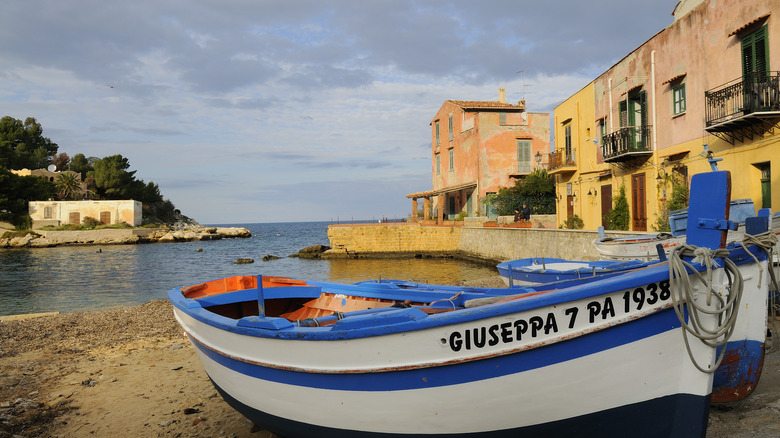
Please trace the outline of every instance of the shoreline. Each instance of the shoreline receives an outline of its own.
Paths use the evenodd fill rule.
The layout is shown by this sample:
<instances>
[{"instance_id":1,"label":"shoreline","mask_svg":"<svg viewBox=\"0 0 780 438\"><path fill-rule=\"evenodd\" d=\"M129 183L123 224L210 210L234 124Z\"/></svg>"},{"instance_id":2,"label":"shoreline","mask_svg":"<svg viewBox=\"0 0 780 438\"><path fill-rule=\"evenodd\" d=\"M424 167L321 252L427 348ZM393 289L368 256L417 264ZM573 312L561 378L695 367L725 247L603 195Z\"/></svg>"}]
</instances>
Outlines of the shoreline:
<instances>
[{"instance_id":1,"label":"shoreline","mask_svg":"<svg viewBox=\"0 0 780 438\"><path fill-rule=\"evenodd\" d=\"M24 236L7 238L0 238L0 248L47 248L61 246L114 245L129 244L164 243L178 242L219 240L225 238L248 238L252 236L248 229L241 227L218 227L193 226L179 229L159 228L108 228L93 230L58 231L44 230L29 230Z\"/></svg>"},{"instance_id":2,"label":"shoreline","mask_svg":"<svg viewBox=\"0 0 780 438\"><path fill-rule=\"evenodd\" d=\"M210 383L192 346L173 317L172 306L167 300L154 300L141 305L96 311L40 315L16 319L0 320L0 436L56 436L61 437L94 436L214 436L270 438L274 435L255 426L224 402ZM780 435L780 352L772 350L767 353L761 378L753 394L742 401L711 407L707 434L709 438L734 437L772 437ZM491 286L503 281L497 276L463 282L468 286Z\"/></svg>"}]
</instances>

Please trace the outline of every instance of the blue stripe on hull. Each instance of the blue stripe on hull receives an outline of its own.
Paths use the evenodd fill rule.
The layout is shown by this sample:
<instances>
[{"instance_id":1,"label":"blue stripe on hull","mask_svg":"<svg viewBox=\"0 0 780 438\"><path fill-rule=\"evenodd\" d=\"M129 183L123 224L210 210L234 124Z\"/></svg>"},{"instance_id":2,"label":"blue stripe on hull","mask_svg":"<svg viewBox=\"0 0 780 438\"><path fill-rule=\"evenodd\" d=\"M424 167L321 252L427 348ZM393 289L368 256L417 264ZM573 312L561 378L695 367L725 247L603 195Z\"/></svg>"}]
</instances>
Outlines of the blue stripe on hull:
<instances>
[{"instance_id":1,"label":"blue stripe on hull","mask_svg":"<svg viewBox=\"0 0 780 438\"><path fill-rule=\"evenodd\" d=\"M423 436L442 438L489 437L540 437L551 438L600 437L604 438L629 436L637 438L650 437L676 437L685 438L705 436L709 412L709 397L680 394L672 395L590 414L543 424L505 430L458 434L427 434L417 433L411 434L375 433L317 426L271 415L248 406L231 397L212 380L212 383L228 404L259 426L287 438L307 437L328 438L381 438ZM399 417L396 421L401 423L405 420ZM513 415L510 408L506 415Z\"/></svg>"},{"instance_id":2,"label":"blue stripe on hull","mask_svg":"<svg viewBox=\"0 0 780 438\"><path fill-rule=\"evenodd\" d=\"M285 384L323 389L361 391L385 391L419 389L460 384L519 373L579 358L633 342L681 327L674 310L667 309L643 318L575 338L538 348L501 356L446 365L399 371L355 373L310 373L267 367L230 358L206 347L193 338L194 344L207 356L224 367L253 378Z\"/></svg>"}]
</instances>

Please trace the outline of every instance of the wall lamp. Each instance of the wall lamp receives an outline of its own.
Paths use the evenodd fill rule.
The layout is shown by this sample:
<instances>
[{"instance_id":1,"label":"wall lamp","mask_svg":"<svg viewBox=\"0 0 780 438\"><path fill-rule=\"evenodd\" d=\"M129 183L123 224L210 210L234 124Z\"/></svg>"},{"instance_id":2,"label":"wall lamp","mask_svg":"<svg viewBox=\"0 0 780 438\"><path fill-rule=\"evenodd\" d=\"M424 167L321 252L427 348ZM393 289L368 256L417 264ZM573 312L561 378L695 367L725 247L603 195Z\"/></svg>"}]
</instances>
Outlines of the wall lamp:
<instances>
[{"instance_id":1,"label":"wall lamp","mask_svg":"<svg viewBox=\"0 0 780 438\"><path fill-rule=\"evenodd\" d=\"M541 152L537 151L537 152L535 155L535 159L537 163L537 166L541 166L542 156Z\"/></svg>"},{"instance_id":2,"label":"wall lamp","mask_svg":"<svg viewBox=\"0 0 780 438\"><path fill-rule=\"evenodd\" d=\"M662 168L660 169L659 170L656 179L656 180L659 184L661 181L666 179L667 175L666 171Z\"/></svg>"},{"instance_id":3,"label":"wall lamp","mask_svg":"<svg viewBox=\"0 0 780 438\"><path fill-rule=\"evenodd\" d=\"M587 194L589 195L587 196L596 196L597 194L597 190L595 189L591 190L590 188Z\"/></svg>"}]
</instances>

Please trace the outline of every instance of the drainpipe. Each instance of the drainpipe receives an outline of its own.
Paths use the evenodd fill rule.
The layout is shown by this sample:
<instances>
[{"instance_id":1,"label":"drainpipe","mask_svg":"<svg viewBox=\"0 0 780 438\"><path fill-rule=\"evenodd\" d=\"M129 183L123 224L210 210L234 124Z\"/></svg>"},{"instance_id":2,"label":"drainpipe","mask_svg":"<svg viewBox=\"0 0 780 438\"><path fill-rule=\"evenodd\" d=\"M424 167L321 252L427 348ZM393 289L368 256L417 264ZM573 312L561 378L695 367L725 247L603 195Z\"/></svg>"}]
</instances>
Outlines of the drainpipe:
<instances>
[{"instance_id":1,"label":"drainpipe","mask_svg":"<svg viewBox=\"0 0 780 438\"><path fill-rule=\"evenodd\" d=\"M656 92L655 69L655 49L651 53L651 84L652 106L652 138L654 157L654 163L657 169L658 164L657 143L657 129L656 106Z\"/></svg>"},{"instance_id":2,"label":"drainpipe","mask_svg":"<svg viewBox=\"0 0 780 438\"><path fill-rule=\"evenodd\" d=\"M612 89L612 78L608 79L609 107L608 119L609 121L609 131L610 135L613 131L614 133L613 124L613 112Z\"/></svg>"}]
</instances>

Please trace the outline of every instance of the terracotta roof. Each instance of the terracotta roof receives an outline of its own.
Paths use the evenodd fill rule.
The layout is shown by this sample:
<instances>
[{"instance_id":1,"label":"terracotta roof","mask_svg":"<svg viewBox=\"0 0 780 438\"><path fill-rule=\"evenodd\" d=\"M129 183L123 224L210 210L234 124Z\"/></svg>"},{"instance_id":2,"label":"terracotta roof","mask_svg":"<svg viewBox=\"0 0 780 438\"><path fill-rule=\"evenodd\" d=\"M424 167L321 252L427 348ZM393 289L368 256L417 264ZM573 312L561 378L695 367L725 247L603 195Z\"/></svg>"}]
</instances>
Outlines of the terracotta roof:
<instances>
[{"instance_id":1,"label":"terracotta roof","mask_svg":"<svg viewBox=\"0 0 780 438\"><path fill-rule=\"evenodd\" d=\"M684 73L673 76L673 77L662 82L662 85L673 82L685 76L686 76L687 73Z\"/></svg>"},{"instance_id":2,"label":"terracotta roof","mask_svg":"<svg viewBox=\"0 0 780 438\"><path fill-rule=\"evenodd\" d=\"M438 195L471 188L476 188L477 184L477 181L473 181L468 183L447 187L437 190L433 190L422 192L418 192L409 194L405 197L414 199L419 198L430 197Z\"/></svg>"},{"instance_id":3,"label":"terracotta roof","mask_svg":"<svg viewBox=\"0 0 780 438\"><path fill-rule=\"evenodd\" d=\"M768 17L772 13L767 13L763 15L750 21L736 29L727 35L729 37L733 36L742 31L764 19Z\"/></svg>"},{"instance_id":4,"label":"terracotta roof","mask_svg":"<svg viewBox=\"0 0 780 438\"><path fill-rule=\"evenodd\" d=\"M505 103L500 102L496 101L470 101L448 100L451 102L465 109L496 109L519 110L523 110L524 106Z\"/></svg>"}]
</instances>

